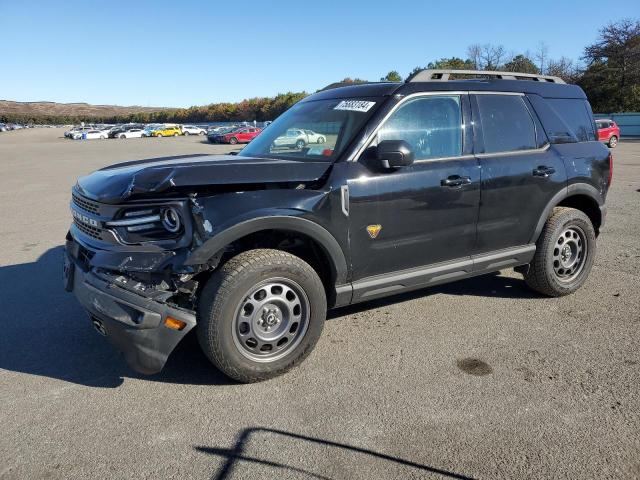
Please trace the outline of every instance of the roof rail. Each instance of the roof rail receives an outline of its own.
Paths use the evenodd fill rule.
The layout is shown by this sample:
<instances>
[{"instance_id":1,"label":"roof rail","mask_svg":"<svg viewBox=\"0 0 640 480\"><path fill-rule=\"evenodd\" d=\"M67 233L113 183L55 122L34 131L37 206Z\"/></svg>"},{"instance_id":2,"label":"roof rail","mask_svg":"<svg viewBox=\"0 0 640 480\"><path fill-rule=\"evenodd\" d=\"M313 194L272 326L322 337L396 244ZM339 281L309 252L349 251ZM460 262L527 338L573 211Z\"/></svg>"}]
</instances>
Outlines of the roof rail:
<instances>
[{"instance_id":1,"label":"roof rail","mask_svg":"<svg viewBox=\"0 0 640 480\"><path fill-rule=\"evenodd\" d=\"M451 74L462 75L470 75L486 77L494 77L498 79L513 80L519 80L523 79L541 82L564 84L565 82L561 77L524 73L499 71L466 70L444 69L426 69L418 72L407 79L407 82L420 82L443 81L448 81Z\"/></svg>"}]
</instances>

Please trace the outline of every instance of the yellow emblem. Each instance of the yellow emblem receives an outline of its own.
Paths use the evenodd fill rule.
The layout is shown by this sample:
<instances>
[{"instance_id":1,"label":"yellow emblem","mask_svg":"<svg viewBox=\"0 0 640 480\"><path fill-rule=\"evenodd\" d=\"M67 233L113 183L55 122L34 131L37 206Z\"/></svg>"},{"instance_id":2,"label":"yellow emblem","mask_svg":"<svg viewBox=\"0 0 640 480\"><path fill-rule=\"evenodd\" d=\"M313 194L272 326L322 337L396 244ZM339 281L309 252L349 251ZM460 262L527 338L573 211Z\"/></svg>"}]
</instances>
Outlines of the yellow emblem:
<instances>
[{"instance_id":1,"label":"yellow emblem","mask_svg":"<svg viewBox=\"0 0 640 480\"><path fill-rule=\"evenodd\" d=\"M376 239L381 230L382 226L378 224L374 225L370 225L366 227L366 229L371 239Z\"/></svg>"}]
</instances>

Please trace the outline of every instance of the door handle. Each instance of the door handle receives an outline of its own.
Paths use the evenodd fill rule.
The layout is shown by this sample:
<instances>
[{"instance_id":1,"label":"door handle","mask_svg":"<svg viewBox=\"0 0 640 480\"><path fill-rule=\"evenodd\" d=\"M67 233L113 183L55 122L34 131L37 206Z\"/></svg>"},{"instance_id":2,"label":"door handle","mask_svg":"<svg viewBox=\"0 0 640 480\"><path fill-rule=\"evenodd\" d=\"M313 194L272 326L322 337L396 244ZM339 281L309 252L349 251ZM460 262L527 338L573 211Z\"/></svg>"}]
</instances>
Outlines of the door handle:
<instances>
[{"instance_id":1,"label":"door handle","mask_svg":"<svg viewBox=\"0 0 640 480\"><path fill-rule=\"evenodd\" d=\"M466 176L452 175L445 179L441 180L441 186L452 187L459 187L465 185L471 184L471 180L470 177Z\"/></svg>"},{"instance_id":2,"label":"door handle","mask_svg":"<svg viewBox=\"0 0 640 480\"><path fill-rule=\"evenodd\" d=\"M539 166L533 170L532 174L535 176L539 176L545 178L546 178L555 173L555 168L551 167L543 166Z\"/></svg>"}]
</instances>

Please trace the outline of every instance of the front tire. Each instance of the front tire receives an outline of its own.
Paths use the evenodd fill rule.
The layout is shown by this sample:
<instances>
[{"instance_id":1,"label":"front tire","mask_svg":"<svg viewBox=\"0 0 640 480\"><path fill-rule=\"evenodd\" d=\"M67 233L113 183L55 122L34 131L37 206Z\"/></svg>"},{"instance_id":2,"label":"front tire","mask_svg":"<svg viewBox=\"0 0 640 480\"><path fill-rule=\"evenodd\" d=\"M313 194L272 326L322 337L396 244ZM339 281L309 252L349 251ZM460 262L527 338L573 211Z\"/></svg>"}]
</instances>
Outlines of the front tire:
<instances>
[{"instance_id":1,"label":"front tire","mask_svg":"<svg viewBox=\"0 0 640 480\"><path fill-rule=\"evenodd\" d=\"M567 295L575 292L583 285L588 276L594 261L596 250L596 237L594 228L588 216L581 211L572 208L562 207L556 207L547 221L536 244L536 252L525 276L525 281L530 288L547 296L556 297Z\"/></svg>"},{"instance_id":2,"label":"front tire","mask_svg":"<svg viewBox=\"0 0 640 480\"><path fill-rule=\"evenodd\" d=\"M613 135L612 135L609 140L608 144L609 148L614 148L616 147L618 143L618 139L617 136Z\"/></svg>"},{"instance_id":3,"label":"front tire","mask_svg":"<svg viewBox=\"0 0 640 480\"><path fill-rule=\"evenodd\" d=\"M236 145L238 143L238 139L236 137L232 137L231 139L230 137L229 144L234 145Z\"/></svg>"},{"instance_id":4,"label":"front tire","mask_svg":"<svg viewBox=\"0 0 640 480\"><path fill-rule=\"evenodd\" d=\"M248 383L264 380L283 374L303 361L313 349L321 335L326 314L326 297L322 282L312 267L301 259L284 251L268 249L256 249L241 253L227 262L215 272L204 287L199 301L197 334L202 350L212 363L225 374L239 382Z\"/></svg>"}]
</instances>

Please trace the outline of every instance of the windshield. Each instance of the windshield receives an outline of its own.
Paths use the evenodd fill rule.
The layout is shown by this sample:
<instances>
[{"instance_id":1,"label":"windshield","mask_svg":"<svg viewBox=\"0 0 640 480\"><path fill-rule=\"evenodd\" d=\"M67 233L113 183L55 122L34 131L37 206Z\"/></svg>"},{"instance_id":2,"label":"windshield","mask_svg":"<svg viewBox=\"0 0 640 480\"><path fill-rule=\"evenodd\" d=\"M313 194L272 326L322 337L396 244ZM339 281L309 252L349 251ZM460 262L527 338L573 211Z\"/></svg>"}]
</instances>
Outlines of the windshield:
<instances>
[{"instance_id":1,"label":"windshield","mask_svg":"<svg viewBox=\"0 0 640 480\"><path fill-rule=\"evenodd\" d=\"M296 104L279 117L238 154L242 156L265 157L298 160L320 160L333 161L339 156L378 106L382 103L380 97L361 99L339 99L308 101Z\"/></svg>"}]
</instances>

